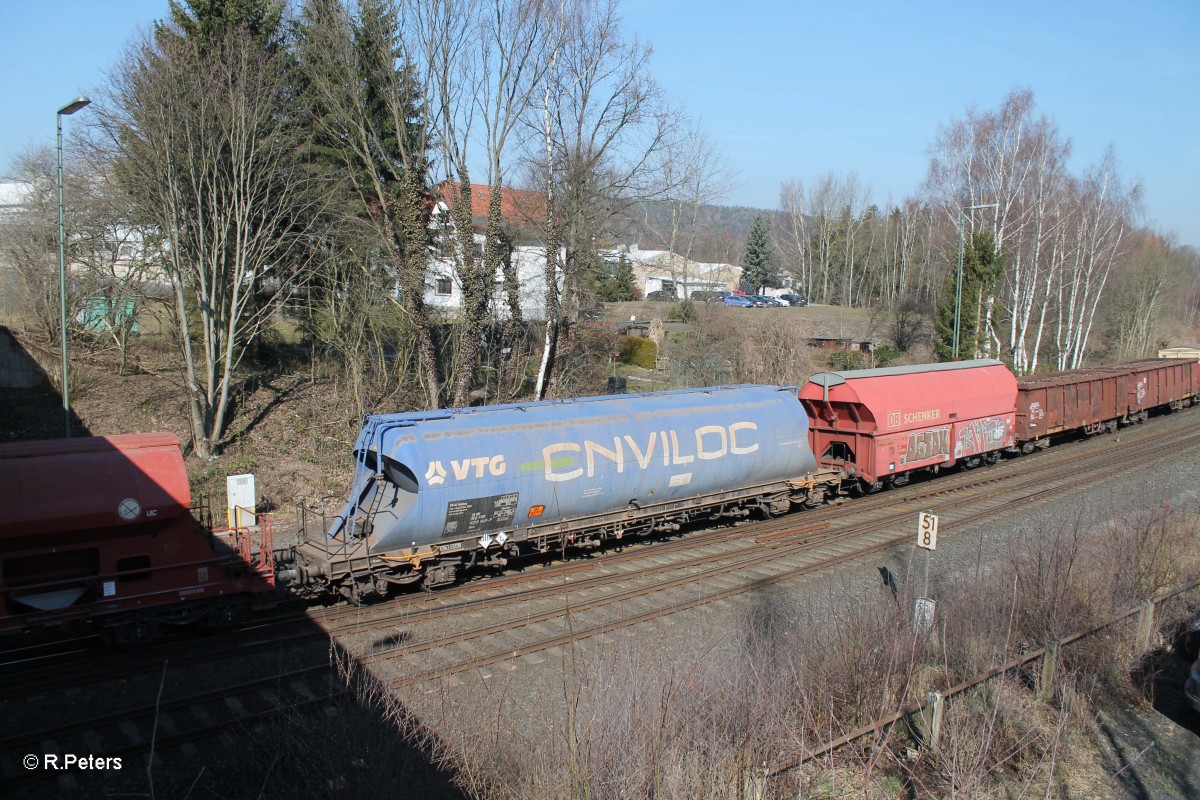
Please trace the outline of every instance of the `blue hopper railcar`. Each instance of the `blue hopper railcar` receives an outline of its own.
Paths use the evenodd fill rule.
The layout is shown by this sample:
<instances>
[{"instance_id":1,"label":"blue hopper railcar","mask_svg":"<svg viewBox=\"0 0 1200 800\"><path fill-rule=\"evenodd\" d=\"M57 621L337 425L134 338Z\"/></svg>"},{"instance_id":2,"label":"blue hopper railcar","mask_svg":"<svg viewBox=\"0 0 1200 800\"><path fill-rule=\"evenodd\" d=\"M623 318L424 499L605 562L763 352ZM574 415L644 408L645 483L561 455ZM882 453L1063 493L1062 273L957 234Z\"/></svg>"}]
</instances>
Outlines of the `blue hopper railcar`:
<instances>
[{"instance_id":1,"label":"blue hopper railcar","mask_svg":"<svg viewBox=\"0 0 1200 800\"><path fill-rule=\"evenodd\" d=\"M325 537L305 539L278 575L281 582L336 589L352 599L399 584L421 581L430 586L453 582L461 570L474 565L503 566L510 557L526 553L596 545L606 539L672 530L696 519L784 513L795 503L816 504L841 476L819 472L808 442L808 421L794 387L737 386L366 417L355 448L357 467L349 499L339 514L323 524Z\"/></svg>"}]
</instances>

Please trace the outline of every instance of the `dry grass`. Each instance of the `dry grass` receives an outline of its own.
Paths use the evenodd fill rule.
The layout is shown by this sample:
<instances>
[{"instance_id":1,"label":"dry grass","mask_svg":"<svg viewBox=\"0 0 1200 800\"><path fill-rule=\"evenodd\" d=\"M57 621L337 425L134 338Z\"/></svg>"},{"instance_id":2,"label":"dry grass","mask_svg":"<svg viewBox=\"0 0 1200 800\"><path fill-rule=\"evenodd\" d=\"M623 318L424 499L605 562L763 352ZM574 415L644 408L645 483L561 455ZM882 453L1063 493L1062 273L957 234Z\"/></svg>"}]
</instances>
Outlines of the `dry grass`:
<instances>
[{"instance_id":1,"label":"dry grass","mask_svg":"<svg viewBox=\"0 0 1200 800\"><path fill-rule=\"evenodd\" d=\"M1062 529L1016 540L1008 556L991 564L983 583L968 575L942 588L938 630L929 638L913 633L909 585L902 579L895 599L886 591L868 603L841 591L802 605L780 591L754 595L733 631L691 630L668 645L623 636L603 645L593 641L563 650L554 682L531 695L514 670L468 687L444 684L424 714L426 745L471 797L522 800L529 798L627 798L882 797L925 796L964 797L1071 796L1072 787L1097 786L1092 751L1094 699L1117 690L1133 696L1130 672L1142 654L1133 652L1131 627L1121 627L1063 649L1060 674L1048 703L1035 699L1039 667L1005 676L947 701L942 740L934 751L921 750L904 724L880 731L812 764L767 780L762 766L789 763L850 730L892 712L933 688L945 688L1071 631L1092 626L1128 600L1146 597L1200 573L1196 554L1200 518L1192 509L1172 509L1145 497L1133 505L1153 511L1114 517L1114 525L1088 531L1077 518L1065 520Z\"/></svg>"}]
</instances>

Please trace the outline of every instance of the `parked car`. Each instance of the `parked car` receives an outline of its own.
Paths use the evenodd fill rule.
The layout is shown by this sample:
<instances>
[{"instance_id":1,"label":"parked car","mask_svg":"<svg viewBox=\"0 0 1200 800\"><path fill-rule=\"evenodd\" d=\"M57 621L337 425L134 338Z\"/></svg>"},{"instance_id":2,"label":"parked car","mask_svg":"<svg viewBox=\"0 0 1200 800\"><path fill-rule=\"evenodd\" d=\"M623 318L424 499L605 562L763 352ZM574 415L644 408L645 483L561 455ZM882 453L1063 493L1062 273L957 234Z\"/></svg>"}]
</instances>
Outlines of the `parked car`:
<instances>
[{"instance_id":1,"label":"parked car","mask_svg":"<svg viewBox=\"0 0 1200 800\"><path fill-rule=\"evenodd\" d=\"M758 295L754 297L760 301L764 307L784 307L788 304L772 296L762 295Z\"/></svg>"},{"instance_id":2,"label":"parked car","mask_svg":"<svg viewBox=\"0 0 1200 800\"><path fill-rule=\"evenodd\" d=\"M719 291L702 291L694 291L690 296L690 299L696 302L721 302L728 293Z\"/></svg>"},{"instance_id":3,"label":"parked car","mask_svg":"<svg viewBox=\"0 0 1200 800\"><path fill-rule=\"evenodd\" d=\"M808 300L798 295L789 293L787 294L778 295L778 299L785 301L789 305L795 307L802 307L808 305Z\"/></svg>"},{"instance_id":4,"label":"parked car","mask_svg":"<svg viewBox=\"0 0 1200 800\"><path fill-rule=\"evenodd\" d=\"M645 298L648 301L656 301L660 302L664 301L669 302L673 302L678 298L674 292L662 290L648 292Z\"/></svg>"},{"instance_id":5,"label":"parked car","mask_svg":"<svg viewBox=\"0 0 1200 800\"><path fill-rule=\"evenodd\" d=\"M725 304L737 307L751 308L755 305L747 296L730 294L725 296L723 302Z\"/></svg>"}]
</instances>

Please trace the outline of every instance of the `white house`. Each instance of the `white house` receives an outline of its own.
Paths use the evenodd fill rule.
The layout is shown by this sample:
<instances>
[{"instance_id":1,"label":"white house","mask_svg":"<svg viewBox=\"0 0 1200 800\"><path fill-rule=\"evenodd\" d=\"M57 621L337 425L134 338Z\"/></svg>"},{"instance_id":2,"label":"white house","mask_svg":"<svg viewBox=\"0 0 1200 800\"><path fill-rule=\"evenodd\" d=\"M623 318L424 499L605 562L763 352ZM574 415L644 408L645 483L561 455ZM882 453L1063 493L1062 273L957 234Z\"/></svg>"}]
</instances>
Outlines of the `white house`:
<instances>
[{"instance_id":1,"label":"white house","mask_svg":"<svg viewBox=\"0 0 1200 800\"><path fill-rule=\"evenodd\" d=\"M546 262L545 249L537 235L540 229L545 203L541 195L531 191L503 188L501 192L501 216L507 233L513 243L512 264L515 269L519 290L518 300L524 319L545 320L546 283L545 276ZM424 300L428 307L450 313L461 309L463 298L461 279L457 272L454 258L447 251L454 244L448 240L432 253L426 277ZM490 186L472 185L471 195L475 250L474 257L482 257L485 240L484 232L490 201ZM453 189L447 186L435 206L433 216L440 229L440 237L454 239L449 203ZM493 279L493 293L490 309L495 318L506 318L509 305L503 271L499 267ZM566 253L560 252L560 264Z\"/></svg>"},{"instance_id":2,"label":"white house","mask_svg":"<svg viewBox=\"0 0 1200 800\"><path fill-rule=\"evenodd\" d=\"M26 207L28 194L30 186L27 182L7 179L0 181L0 221L21 211Z\"/></svg>"}]
</instances>

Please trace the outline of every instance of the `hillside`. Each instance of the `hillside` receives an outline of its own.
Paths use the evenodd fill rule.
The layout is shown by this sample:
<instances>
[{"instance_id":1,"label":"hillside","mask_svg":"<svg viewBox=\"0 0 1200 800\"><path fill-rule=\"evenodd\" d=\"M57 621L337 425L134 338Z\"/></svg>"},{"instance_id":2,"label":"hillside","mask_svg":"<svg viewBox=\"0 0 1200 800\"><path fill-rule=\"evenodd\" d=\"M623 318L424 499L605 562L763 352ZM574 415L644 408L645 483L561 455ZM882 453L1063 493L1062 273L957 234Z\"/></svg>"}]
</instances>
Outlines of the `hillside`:
<instances>
[{"instance_id":1,"label":"hillside","mask_svg":"<svg viewBox=\"0 0 1200 800\"><path fill-rule=\"evenodd\" d=\"M697 212L691 258L700 262L740 263L746 236L755 217L761 213L774 214L774 211L738 206L702 205ZM615 244L638 244L644 249L665 249L670 241L672 207L668 201L640 202L631 208L625 221L614 228ZM684 251L692 229L690 217L692 209L684 209L685 218L677 238L677 250Z\"/></svg>"}]
</instances>

